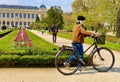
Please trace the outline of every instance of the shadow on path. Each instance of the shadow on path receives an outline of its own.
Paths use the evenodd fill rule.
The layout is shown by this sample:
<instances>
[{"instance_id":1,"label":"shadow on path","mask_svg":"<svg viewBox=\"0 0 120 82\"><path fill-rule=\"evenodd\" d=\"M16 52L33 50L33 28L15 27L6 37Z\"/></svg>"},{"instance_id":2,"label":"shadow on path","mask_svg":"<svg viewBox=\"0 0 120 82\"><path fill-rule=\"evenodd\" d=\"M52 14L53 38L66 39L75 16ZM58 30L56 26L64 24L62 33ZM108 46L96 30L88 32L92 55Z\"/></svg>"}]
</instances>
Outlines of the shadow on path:
<instances>
[{"instance_id":1,"label":"shadow on path","mask_svg":"<svg viewBox=\"0 0 120 82\"><path fill-rule=\"evenodd\" d=\"M113 72L115 72L120 73L120 67L114 67L110 70Z\"/></svg>"},{"instance_id":2,"label":"shadow on path","mask_svg":"<svg viewBox=\"0 0 120 82\"><path fill-rule=\"evenodd\" d=\"M80 72L80 71L74 74L75 75L86 74L90 74L103 73L108 73L106 72L99 72L93 68L91 67L89 68L83 68L83 71ZM120 67L114 67L109 71L107 71L112 73L113 72L120 73Z\"/></svg>"}]
</instances>

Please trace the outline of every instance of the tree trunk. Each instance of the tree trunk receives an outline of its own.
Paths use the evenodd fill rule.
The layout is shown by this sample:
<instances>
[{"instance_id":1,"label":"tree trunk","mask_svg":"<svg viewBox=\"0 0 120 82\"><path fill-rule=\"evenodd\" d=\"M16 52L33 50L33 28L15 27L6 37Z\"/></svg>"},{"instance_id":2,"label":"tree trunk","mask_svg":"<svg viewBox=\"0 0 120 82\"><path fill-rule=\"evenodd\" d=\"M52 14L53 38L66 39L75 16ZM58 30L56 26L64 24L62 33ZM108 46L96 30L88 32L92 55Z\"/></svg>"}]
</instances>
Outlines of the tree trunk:
<instances>
[{"instance_id":1,"label":"tree trunk","mask_svg":"<svg viewBox=\"0 0 120 82\"><path fill-rule=\"evenodd\" d=\"M120 7L117 13L117 17L116 26L116 37L119 38L120 38Z\"/></svg>"}]
</instances>

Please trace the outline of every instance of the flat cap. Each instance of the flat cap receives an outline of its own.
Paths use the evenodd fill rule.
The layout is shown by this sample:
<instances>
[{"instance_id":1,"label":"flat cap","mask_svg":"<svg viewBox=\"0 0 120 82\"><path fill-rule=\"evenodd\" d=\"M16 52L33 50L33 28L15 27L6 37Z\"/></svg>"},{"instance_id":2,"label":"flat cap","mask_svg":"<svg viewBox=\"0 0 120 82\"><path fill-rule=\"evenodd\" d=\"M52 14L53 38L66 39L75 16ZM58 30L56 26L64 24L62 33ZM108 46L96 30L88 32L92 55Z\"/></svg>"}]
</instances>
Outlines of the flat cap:
<instances>
[{"instance_id":1,"label":"flat cap","mask_svg":"<svg viewBox=\"0 0 120 82\"><path fill-rule=\"evenodd\" d=\"M78 16L77 19L80 20L85 20L85 17L83 16Z\"/></svg>"}]
</instances>

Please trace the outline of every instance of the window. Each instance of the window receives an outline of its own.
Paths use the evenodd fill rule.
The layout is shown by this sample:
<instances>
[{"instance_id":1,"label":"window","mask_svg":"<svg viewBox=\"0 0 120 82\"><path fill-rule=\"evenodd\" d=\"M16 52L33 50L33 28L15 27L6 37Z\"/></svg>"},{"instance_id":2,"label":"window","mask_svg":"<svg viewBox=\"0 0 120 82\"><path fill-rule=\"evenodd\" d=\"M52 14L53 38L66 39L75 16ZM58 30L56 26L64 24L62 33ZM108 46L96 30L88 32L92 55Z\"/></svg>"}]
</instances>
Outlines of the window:
<instances>
[{"instance_id":1,"label":"window","mask_svg":"<svg viewBox=\"0 0 120 82\"><path fill-rule=\"evenodd\" d=\"M11 24L13 28L14 26L14 22L12 20Z\"/></svg>"},{"instance_id":2,"label":"window","mask_svg":"<svg viewBox=\"0 0 120 82\"><path fill-rule=\"evenodd\" d=\"M7 13L7 18L9 18L9 13Z\"/></svg>"},{"instance_id":3,"label":"window","mask_svg":"<svg viewBox=\"0 0 120 82\"><path fill-rule=\"evenodd\" d=\"M24 12L24 18L26 18L26 14Z\"/></svg>"},{"instance_id":4,"label":"window","mask_svg":"<svg viewBox=\"0 0 120 82\"><path fill-rule=\"evenodd\" d=\"M20 22L20 25L22 25L22 22Z\"/></svg>"},{"instance_id":5,"label":"window","mask_svg":"<svg viewBox=\"0 0 120 82\"><path fill-rule=\"evenodd\" d=\"M2 13L2 17L5 18L5 13Z\"/></svg>"},{"instance_id":6,"label":"window","mask_svg":"<svg viewBox=\"0 0 120 82\"><path fill-rule=\"evenodd\" d=\"M9 25L9 21L7 21L7 25Z\"/></svg>"},{"instance_id":7,"label":"window","mask_svg":"<svg viewBox=\"0 0 120 82\"><path fill-rule=\"evenodd\" d=\"M4 20L2 24L5 25L5 21Z\"/></svg>"},{"instance_id":8,"label":"window","mask_svg":"<svg viewBox=\"0 0 120 82\"><path fill-rule=\"evenodd\" d=\"M16 22L15 24L17 27L18 23L18 22Z\"/></svg>"},{"instance_id":9,"label":"window","mask_svg":"<svg viewBox=\"0 0 120 82\"><path fill-rule=\"evenodd\" d=\"M20 12L19 17L22 18L22 13L21 14Z\"/></svg>"},{"instance_id":10,"label":"window","mask_svg":"<svg viewBox=\"0 0 120 82\"><path fill-rule=\"evenodd\" d=\"M28 14L28 18L30 18L30 14Z\"/></svg>"},{"instance_id":11,"label":"window","mask_svg":"<svg viewBox=\"0 0 120 82\"><path fill-rule=\"evenodd\" d=\"M15 13L15 17L18 17L18 13Z\"/></svg>"},{"instance_id":12,"label":"window","mask_svg":"<svg viewBox=\"0 0 120 82\"><path fill-rule=\"evenodd\" d=\"M28 27L30 24L30 22L28 22Z\"/></svg>"},{"instance_id":13,"label":"window","mask_svg":"<svg viewBox=\"0 0 120 82\"><path fill-rule=\"evenodd\" d=\"M34 19L34 14L32 14L32 18Z\"/></svg>"},{"instance_id":14,"label":"window","mask_svg":"<svg viewBox=\"0 0 120 82\"><path fill-rule=\"evenodd\" d=\"M24 22L24 25L26 25L26 22Z\"/></svg>"},{"instance_id":15,"label":"window","mask_svg":"<svg viewBox=\"0 0 120 82\"><path fill-rule=\"evenodd\" d=\"M14 13L11 13L11 18L14 18Z\"/></svg>"}]
</instances>

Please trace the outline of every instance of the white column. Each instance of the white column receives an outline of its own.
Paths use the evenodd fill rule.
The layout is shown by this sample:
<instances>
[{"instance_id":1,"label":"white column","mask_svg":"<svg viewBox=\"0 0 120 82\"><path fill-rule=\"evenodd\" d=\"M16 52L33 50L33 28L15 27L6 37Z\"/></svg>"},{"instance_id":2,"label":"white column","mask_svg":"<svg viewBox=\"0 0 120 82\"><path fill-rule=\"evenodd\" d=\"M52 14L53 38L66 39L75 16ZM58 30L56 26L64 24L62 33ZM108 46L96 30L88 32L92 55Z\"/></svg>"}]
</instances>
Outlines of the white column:
<instances>
[{"instance_id":1,"label":"white column","mask_svg":"<svg viewBox=\"0 0 120 82\"><path fill-rule=\"evenodd\" d=\"M14 28L16 25L16 21L14 19L13 23L14 21Z\"/></svg>"},{"instance_id":2,"label":"white column","mask_svg":"<svg viewBox=\"0 0 120 82\"><path fill-rule=\"evenodd\" d=\"M2 11L1 13L1 20L2 18Z\"/></svg>"}]
</instances>

